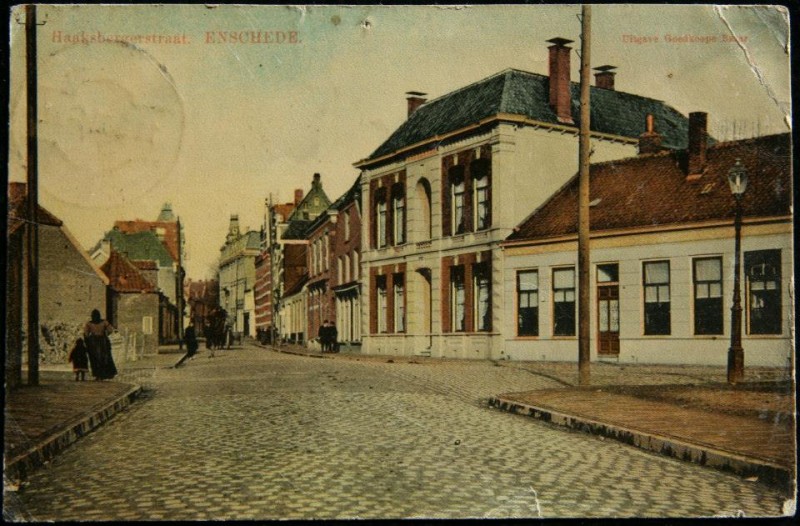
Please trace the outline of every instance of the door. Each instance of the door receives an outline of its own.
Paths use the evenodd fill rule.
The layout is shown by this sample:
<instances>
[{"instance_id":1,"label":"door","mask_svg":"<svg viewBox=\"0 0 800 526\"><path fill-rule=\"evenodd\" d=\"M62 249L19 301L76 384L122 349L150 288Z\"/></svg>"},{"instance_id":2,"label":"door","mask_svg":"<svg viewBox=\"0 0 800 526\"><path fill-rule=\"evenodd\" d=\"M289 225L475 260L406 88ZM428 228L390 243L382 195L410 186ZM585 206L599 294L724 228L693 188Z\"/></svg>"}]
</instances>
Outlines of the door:
<instances>
[{"instance_id":1,"label":"door","mask_svg":"<svg viewBox=\"0 0 800 526\"><path fill-rule=\"evenodd\" d=\"M598 354L602 356L617 356L620 350L619 333L620 320L619 299L618 264L604 264L597 266L597 326Z\"/></svg>"}]
</instances>

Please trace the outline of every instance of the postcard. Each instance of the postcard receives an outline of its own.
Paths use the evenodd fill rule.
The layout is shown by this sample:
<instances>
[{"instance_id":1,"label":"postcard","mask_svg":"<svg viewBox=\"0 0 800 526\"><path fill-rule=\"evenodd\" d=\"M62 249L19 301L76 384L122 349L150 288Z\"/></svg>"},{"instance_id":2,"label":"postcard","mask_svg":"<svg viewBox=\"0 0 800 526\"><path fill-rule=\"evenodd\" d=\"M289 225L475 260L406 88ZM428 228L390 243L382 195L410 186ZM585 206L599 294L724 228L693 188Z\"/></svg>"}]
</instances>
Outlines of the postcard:
<instances>
[{"instance_id":1,"label":"postcard","mask_svg":"<svg viewBox=\"0 0 800 526\"><path fill-rule=\"evenodd\" d=\"M790 10L778 5L187 5L17 5L10 10L4 517L9 521L266 520L533 518L556 519L791 517L796 511L795 337Z\"/></svg>"}]
</instances>

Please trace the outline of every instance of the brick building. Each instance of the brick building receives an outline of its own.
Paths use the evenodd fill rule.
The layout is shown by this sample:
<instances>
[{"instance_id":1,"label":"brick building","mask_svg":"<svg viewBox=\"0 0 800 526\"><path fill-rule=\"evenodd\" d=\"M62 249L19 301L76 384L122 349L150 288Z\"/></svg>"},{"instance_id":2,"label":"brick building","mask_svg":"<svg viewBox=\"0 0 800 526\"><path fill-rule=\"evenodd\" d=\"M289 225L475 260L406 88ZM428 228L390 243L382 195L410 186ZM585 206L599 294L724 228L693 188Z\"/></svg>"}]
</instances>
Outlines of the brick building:
<instances>
[{"instance_id":1,"label":"brick building","mask_svg":"<svg viewBox=\"0 0 800 526\"><path fill-rule=\"evenodd\" d=\"M743 342L746 364L775 367L792 366L793 328L792 167L790 134L782 134L708 145L705 113L690 114L689 148L675 151L652 148L653 126L645 135L639 157L591 165L590 179L591 263L591 359L627 363L648 363L725 365L730 341L734 256L734 199L729 188L728 174L735 165L744 168L750 181L741 199L743 210L742 242ZM574 361L577 355L576 324L577 207L578 181L577 175L515 229L504 244L504 352L511 359Z\"/></svg>"},{"instance_id":2,"label":"brick building","mask_svg":"<svg viewBox=\"0 0 800 526\"><path fill-rule=\"evenodd\" d=\"M408 92L408 118L368 157L354 164L361 170L364 296L368 310L362 352L373 354L413 354L465 358L493 358L501 355L504 295L500 244L520 221L565 183L577 171L579 119L579 85L570 81L570 41L560 38L549 40L549 75L509 69L428 102L420 92ZM688 119L663 102L615 90L613 70L598 67L597 84L591 88L593 161L603 161L635 155L648 113L657 117L665 147L684 147Z\"/></svg>"},{"instance_id":3,"label":"brick building","mask_svg":"<svg viewBox=\"0 0 800 526\"><path fill-rule=\"evenodd\" d=\"M41 361L64 363L70 346L80 334L93 309L106 313L106 291L108 280L69 231L62 221L41 206L38 210L38 227L39 312ZM25 264L26 198L26 184L13 182L9 184L8 209L6 323L6 381L9 388L20 384L22 364L27 361L27 353L23 352L27 322L27 281Z\"/></svg>"},{"instance_id":4,"label":"brick building","mask_svg":"<svg viewBox=\"0 0 800 526\"><path fill-rule=\"evenodd\" d=\"M332 246L332 268L329 285L334 294L335 308L335 321L337 328L339 342L346 346L360 346L362 329L361 282L361 191L360 178L357 178L353 186L331 205L331 217L334 223Z\"/></svg>"},{"instance_id":5,"label":"brick building","mask_svg":"<svg viewBox=\"0 0 800 526\"><path fill-rule=\"evenodd\" d=\"M185 293L188 309L188 314L190 319L194 324L198 336L208 336L203 333L205 325L205 321L212 311L219 306L219 284L215 279L194 281L190 279L185 282Z\"/></svg>"},{"instance_id":6,"label":"brick building","mask_svg":"<svg viewBox=\"0 0 800 526\"><path fill-rule=\"evenodd\" d=\"M134 232L126 233L116 226L108 232L92 251L92 258L98 265L102 265L109 259L112 252L116 251L125 256L150 282L154 284L163 297L160 304L159 324L157 330L160 343L176 342L179 337L179 326L180 319L177 301L179 294L176 288L180 281L178 264L173 258L162 238L154 230L144 229Z\"/></svg>"},{"instance_id":7,"label":"brick building","mask_svg":"<svg viewBox=\"0 0 800 526\"><path fill-rule=\"evenodd\" d=\"M323 188L320 173L315 173L308 193L301 200L302 191L296 191L296 204L284 223L277 225L275 236L271 237L270 256L272 266L274 321L280 338L296 341L305 341L308 337L306 295L304 286L309 277L307 229L312 222L329 207L331 203Z\"/></svg>"},{"instance_id":8,"label":"brick building","mask_svg":"<svg viewBox=\"0 0 800 526\"><path fill-rule=\"evenodd\" d=\"M162 296L155 285L147 279L137 267L122 254L112 249L108 260L100 267L109 280L109 312L108 319L126 341L126 349L139 355L157 353L159 341L158 329L160 325Z\"/></svg>"}]
</instances>

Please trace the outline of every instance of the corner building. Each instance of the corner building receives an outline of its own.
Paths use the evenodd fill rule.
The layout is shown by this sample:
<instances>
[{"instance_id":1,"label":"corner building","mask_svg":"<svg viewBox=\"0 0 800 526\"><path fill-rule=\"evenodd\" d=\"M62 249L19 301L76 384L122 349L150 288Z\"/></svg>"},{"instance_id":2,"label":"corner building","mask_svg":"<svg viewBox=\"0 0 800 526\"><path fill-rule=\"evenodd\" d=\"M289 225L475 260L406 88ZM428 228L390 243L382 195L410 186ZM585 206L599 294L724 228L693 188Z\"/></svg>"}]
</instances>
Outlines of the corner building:
<instances>
[{"instance_id":1,"label":"corner building","mask_svg":"<svg viewBox=\"0 0 800 526\"><path fill-rule=\"evenodd\" d=\"M361 170L363 269L363 353L482 359L503 357L503 269L500 243L513 232L513 228L569 180L578 168L579 85L570 81L570 41L558 38L549 41L549 76L509 69L428 102L420 92L408 92L408 119L367 158L354 164ZM659 101L615 90L613 67L598 67L597 84L591 88L593 162L600 162L636 155L639 136L646 130L647 115L654 115L660 124L664 147L685 148L687 117Z\"/></svg>"}]
</instances>

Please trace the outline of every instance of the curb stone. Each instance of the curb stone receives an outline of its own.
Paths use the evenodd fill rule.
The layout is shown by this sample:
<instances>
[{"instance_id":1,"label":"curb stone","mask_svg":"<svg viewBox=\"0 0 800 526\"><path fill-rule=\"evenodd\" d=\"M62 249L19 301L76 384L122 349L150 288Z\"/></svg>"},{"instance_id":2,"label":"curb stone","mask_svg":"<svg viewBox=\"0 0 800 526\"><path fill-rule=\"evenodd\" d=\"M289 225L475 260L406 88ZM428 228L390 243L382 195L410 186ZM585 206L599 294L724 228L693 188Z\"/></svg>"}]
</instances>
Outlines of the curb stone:
<instances>
[{"instance_id":1,"label":"curb stone","mask_svg":"<svg viewBox=\"0 0 800 526\"><path fill-rule=\"evenodd\" d=\"M488 406L519 415L526 416L570 429L612 439L647 451L731 473L747 478L754 477L769 484L788 488L793 484L794 476L791 469L777 464L749 457L701 444L692 443L665 435L651 433L564 413L550 409L524 404L499 397L491 397Z\"/></svg>"},{"instance_id":2,"label":"curb stone","mask_svg":"<svg viewBox=\"0 0 800 526\"><path fill-rule=\"evenodd\" d=\"M128 391L116 399L109 402L99 409L91 413L86 414L68 423L57 432L44 438L40 442L11 458L6 460L4 468L4 482L24 480L35 469L50 461L63 451L82 437L90 433L111 419L118 413L128 408L141 393L143 388L139 385L132 385Z\"/></svg>"}]
</instances>

